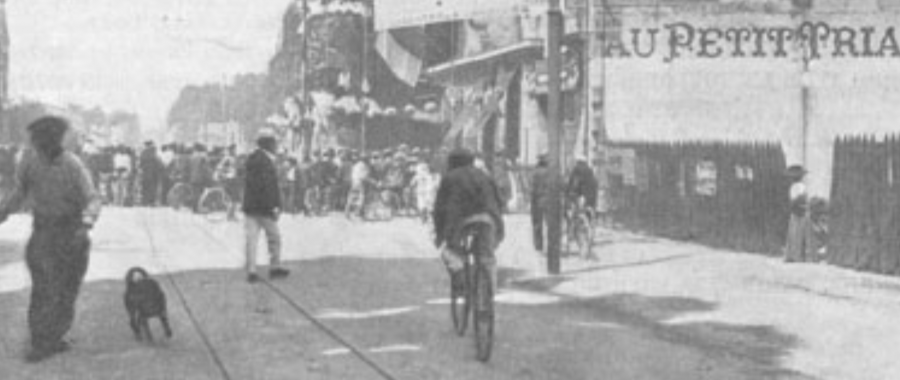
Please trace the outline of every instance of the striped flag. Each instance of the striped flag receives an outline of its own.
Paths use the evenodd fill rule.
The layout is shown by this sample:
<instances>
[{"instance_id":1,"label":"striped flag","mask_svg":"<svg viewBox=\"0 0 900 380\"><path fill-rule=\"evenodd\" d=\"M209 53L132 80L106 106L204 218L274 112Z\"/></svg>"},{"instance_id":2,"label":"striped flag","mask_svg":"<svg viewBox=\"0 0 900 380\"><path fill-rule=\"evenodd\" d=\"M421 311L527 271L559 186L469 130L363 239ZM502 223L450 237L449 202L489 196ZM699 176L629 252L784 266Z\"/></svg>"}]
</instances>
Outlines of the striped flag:
<instances>
[{"instance_id":1,"label":"striped flag","mask_svg":"<svg viewBox=\"0 0 900 380\"><path fill-rule=\"evenodd\" d=\"M422 70L423 64L422 60L411 53L405 48L399 44L389 31L382 31L378 33L376 41L376 49L386 62L397 78L411 86L415 87L417 83Z\"/></svg>"}]
</instances>

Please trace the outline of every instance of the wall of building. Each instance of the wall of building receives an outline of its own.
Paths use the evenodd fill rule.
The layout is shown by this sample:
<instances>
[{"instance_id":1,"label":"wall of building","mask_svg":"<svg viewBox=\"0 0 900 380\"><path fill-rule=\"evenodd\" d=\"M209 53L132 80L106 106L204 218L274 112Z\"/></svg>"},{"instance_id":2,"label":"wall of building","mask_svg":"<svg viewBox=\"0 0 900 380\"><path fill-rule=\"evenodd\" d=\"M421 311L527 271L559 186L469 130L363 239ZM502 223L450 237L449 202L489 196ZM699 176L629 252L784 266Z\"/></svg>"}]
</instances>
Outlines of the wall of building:
<instances>
[{"instance_id":1,"label":"wall of building","mask_svg":"<svg viewBox=\"0 0 900 380\"><path fill-rule=\"evenodd\" d=\"M900 8L879 0L850 1L822 0L807 14L793 12L781 2L767 7L742 7L717 5L673 7L624 7L616 9L616 20L600 24L612 41L619 40L626 53L618 46L596 44L590 70L593 93L603 95L605 112L595 116L596 123L604 122L610 139L648 141L707 140L751 141L756 140L780 141L784 144L789 164L806 162L810 172L809 185L813 193L826 196L830 188L831 155L835 136L850 133L900 133L900 47L896 47L900 26ZM770 33L758 41L753 30L786 28L795 31L806 21L823 22L834 28L845 28L820 39L817 59L805 60L811 53L799 39L786 38L781 42ZM688 28L694 28L691 44L682 39L674 49L670 44L672 36L685 39ZM637 55L651 51L651 29L656 29L656 49L644 58ZM741 30L747 31L739 48L734 44ZM635 49L633 28L641 31L637 35L639 49ZM804 86L808 89L807 101L802 94Z\"/></svg>"}]
</instances>

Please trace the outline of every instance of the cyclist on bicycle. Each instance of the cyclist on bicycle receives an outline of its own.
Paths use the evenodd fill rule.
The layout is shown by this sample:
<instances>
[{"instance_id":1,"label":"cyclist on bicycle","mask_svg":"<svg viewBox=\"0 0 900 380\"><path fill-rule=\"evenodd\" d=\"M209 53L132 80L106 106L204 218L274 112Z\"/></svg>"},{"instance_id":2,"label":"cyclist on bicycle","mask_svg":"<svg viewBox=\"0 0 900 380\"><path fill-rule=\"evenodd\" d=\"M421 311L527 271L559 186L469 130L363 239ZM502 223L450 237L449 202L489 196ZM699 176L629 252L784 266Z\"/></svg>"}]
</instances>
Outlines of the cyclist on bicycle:
<instances>
[{"instance_id":1,"label":"cyclist on bicycle","mask_svg":"<svg viewBox=\"0 0 900 380\"><path fill-rule=\"evenodd\" d=\"M584 157L580 156L576 158L576 164L569 176L568 184L566 190L566 198L571 206L583 205L587 210L592 219L597 205L598 181L591 168L588 166L587 161Z\"/></svg>"},{"instance_id":2,"label":"cyclist on bicycle","mask_svg":"<svg viewBox=\"0 0 900 380\"><path fill-rule=\"evenodd\" d=\"M447 171L440 181L432 214L435 236L435 246L442 247L442 255L452 276L456 277L462 267L462 260L459 256L464 249L461 237L471 228L476 230L476 238L474 244L474 252L490 271L492 283L496 286L496 267L494 251L504 237L505 230L502 214L502 202L497 185L491 177L473 166L475 158L471 152L465 149L457 149L449 154L447 161ZM454 280L454 284L461 283Z\"/></svg>"}]
</instances>

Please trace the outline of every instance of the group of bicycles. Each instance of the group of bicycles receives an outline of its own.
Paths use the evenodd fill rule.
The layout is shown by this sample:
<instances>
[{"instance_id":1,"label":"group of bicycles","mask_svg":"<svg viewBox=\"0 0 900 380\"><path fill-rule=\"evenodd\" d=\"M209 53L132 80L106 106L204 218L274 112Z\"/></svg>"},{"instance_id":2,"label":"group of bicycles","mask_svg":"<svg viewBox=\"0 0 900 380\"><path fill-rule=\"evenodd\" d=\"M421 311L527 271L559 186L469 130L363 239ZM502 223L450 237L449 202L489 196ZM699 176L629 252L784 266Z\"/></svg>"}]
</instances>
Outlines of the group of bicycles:
<instances>
[{"instance_id":1,"label":"group of bicycles","mask_svg":"<svg viewBox=\"0 0 900 380\"><path fill-rule=\"evenodd\" d=\"M199 193L191 184L184 182L178 182L170 189L166 195L166 205L177 211L182 210L187 211L191 211L204 216L208 219L214 221L218 221L236 218L235 202L225 189L221 184L216 184L210 187L204 187Z\"/></svg>"}]
</instances>

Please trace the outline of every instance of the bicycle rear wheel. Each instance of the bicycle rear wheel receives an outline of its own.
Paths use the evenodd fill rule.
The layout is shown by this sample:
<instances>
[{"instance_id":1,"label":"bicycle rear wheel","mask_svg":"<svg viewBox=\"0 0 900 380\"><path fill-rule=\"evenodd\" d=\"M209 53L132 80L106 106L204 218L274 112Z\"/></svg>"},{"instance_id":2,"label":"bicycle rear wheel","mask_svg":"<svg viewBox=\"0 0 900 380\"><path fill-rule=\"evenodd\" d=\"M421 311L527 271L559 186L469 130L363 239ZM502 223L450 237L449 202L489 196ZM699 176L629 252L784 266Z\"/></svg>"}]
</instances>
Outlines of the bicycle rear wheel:
<instances>
[{"instance_id":1,"label":"bicycle rear wheel","mask_svg":"<svg viewBox=\"0 0 900 380\"><path fill-rule=\"evenodd\" d=\"M470 290L471 284L470 279L471 268L467 259L462 270L452 275L451 280L451 314L455 332L460 336L464 335L467 328L468 318L470 314L471 304Z\"/></svg>"},{"instance_id":2,"label":"bicycle rear wheel","mask_svg":"<svg viewBox=\"0 0 900 380\"><path fill-rule=\"evenodd\" d=\"M191 209L191 201L193 198L193 189L188 185L184 183L178 183L172 187L167 195L167 205L177 210L182 208Z\"/></svg>"},{"instance_id":3,"label":"bicycle rear wheel","mask_svg":"<svg viewBox=\"0 0 900 380\"><path fill-rule=\"evenodd\" d=\"M488 361L491 355L493 343L494 327L495 318L494 313L494 291L493 286L488 268L480 262L476 267L474 278L473 326L475 334L476 355L478 360L484 362Z\"/></svg>"},{"instance_id":4,"label":"bicycle rear wheel","mask_svg":"<svg viewBox=\"0 0 900 380\"><path fill-rule=\"evenodd\" d=\"M310 215L319 215L320 199L320 195L318 187L312 187L306 191L304 202L307 210L309 210Z\"/></svg>"},{"instance_id":5,"label":"bicycle rear wheel","mask_svg":"<svg viewBox=\"0 0 900 380\"><path fill-rule=\"evenodd\" d=\"M577 238L576 243L578 246L580 256L584 259L595 259L592 251L593 239L593 227L588 215L581 214L577 219L575 229L576 227L575 234Z\"/></svg>"},{"instance_id":6,"label":"bicycle rear wheel","mask_svg":"<svg viewBox=\"0 0 900 380\"><path fill-rule=\"evenodd\" d=\"M231 207L232 202L230 198L222 188L215 188L205 192L200 198L198 208L200 213L204 215L208 219L212 221L221 221L227 219L228 213Z\"/></svg>"}]
</instances>

